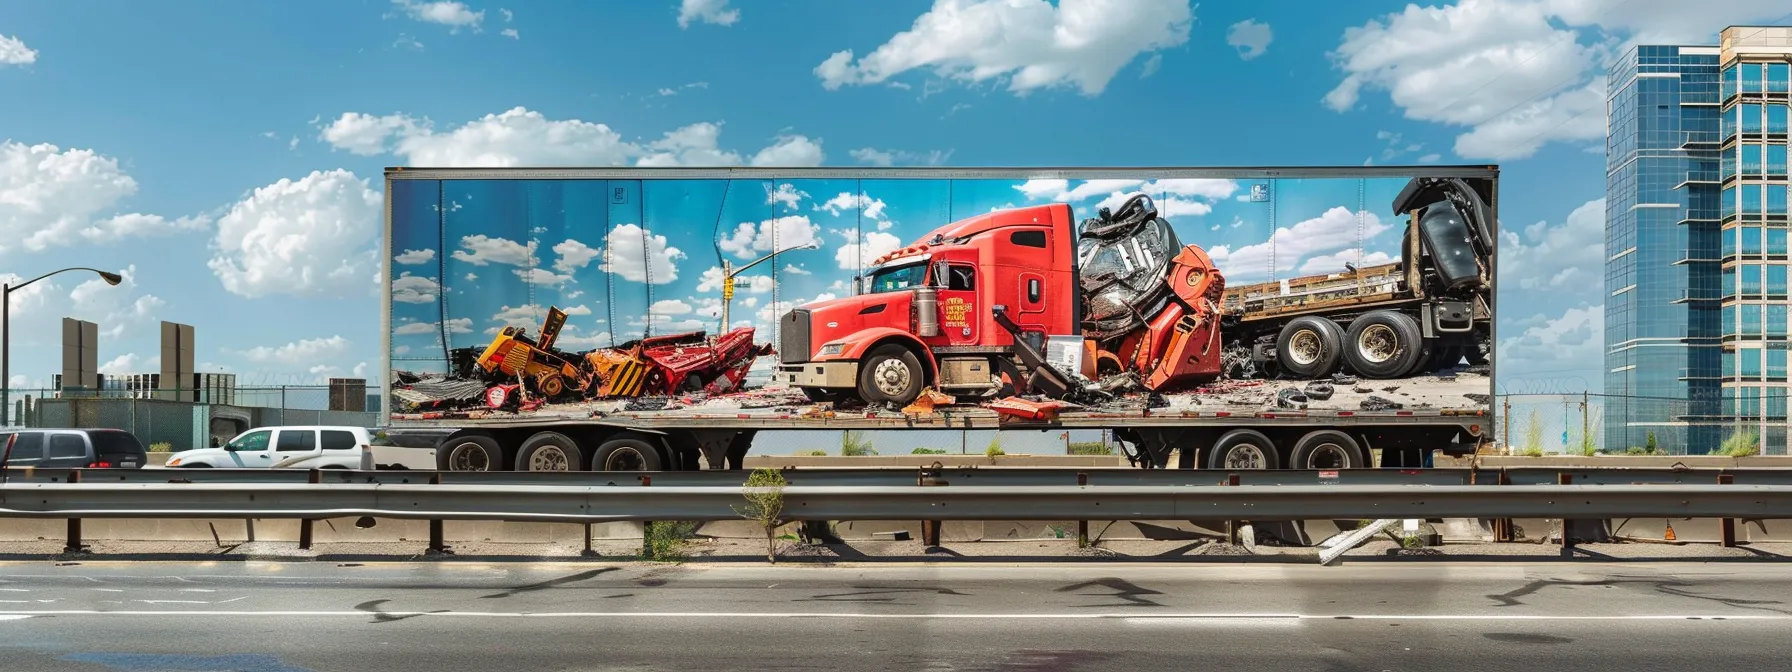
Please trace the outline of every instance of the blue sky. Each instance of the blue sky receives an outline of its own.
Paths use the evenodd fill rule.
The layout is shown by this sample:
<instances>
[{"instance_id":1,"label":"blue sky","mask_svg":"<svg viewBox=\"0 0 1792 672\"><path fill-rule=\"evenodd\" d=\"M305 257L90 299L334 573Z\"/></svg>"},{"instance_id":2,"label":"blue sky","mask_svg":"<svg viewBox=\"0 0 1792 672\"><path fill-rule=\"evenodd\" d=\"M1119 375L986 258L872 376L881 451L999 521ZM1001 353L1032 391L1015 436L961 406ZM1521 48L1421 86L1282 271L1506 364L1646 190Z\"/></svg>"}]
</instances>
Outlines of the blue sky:
<instances>
[{"instance_id":1,"label":"blue sky","mask_svg":"<svg viewBox=\"0 0 1792 672\"><path fill-rule=\"evenodd\" d=\"M0 167L0 273L26 277L69 264L129 271L129 283L108 289L68 274L15 295L14 384L43 385L53 371L56 319L66 315L101 322L101 359L114 371L154 371L157 319L196 325L202 369L237 371L243 384L304 383L353 372L380 378L377 260L383 165L1194 165L1492 163L1502 164L1502 389L1568 391L1599 387L1604 113L1602 63L1633 41L1711 41L1724 25L1778 18L1780 2L1632 1L1619 13L1591 0L1471 0L1416 7L1397 2L1260 3L1171 0L887 0L875 3L655 0L621 3L534 3L359 0L280 4L205 0L154 4L96 0L79 3L8 3L0 15ZM689 302L715 255L710 225L677 230L677 280L653 296ZM818 183L799 206L827 246L790 262L822 271L845 242L816 202L842 190ZM865 188L902 228L941 214L903 211L922 199ZM448 249L450 278L502 277L501 264L457 261ZM1252 241L1226 228L1186 241L1241 246ZM820 273L790 282L801 299L829 291ZM595 261L573 273L579 291L596 292ZM1213 213L1181 219L1214 224L1243 204L1215 203ZM644 296L614 306L618 317L648 315ZM480 283L472 289L513 293L525 285Z\"/></svg>"}]
</instances>

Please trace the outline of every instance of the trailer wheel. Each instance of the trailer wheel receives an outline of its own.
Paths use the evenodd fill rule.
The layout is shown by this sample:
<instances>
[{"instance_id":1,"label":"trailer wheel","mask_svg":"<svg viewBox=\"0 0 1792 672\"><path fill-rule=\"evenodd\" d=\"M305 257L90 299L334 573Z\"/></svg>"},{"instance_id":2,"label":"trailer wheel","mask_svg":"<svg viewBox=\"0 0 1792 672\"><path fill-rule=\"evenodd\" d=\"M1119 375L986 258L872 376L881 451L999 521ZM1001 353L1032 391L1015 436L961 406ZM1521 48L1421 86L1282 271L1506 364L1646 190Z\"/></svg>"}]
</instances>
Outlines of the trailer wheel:
<instances>
[{"instance_id":1,"label":"trailer wheel","mask_svg":"<svg viewBox=\"0 0 1792 672\"><path fill-rule=\"evenodd\" d=\"M443 443L437 450L438 471L498 471L502 469L502 449L498 442L492 437L480 435L465 435Z\"/></svg>"},{"instance_id":2,"label":"trailer wheel","mask_svg":"<svg viewBox=\"0 0 1792 672\"><path fill-rule=\"evenodd\" d=\"M565 381L559 374L550 374L539 379L538 384L539 389L543 396L549 399L554 399L562 395L565 391Z\"/></svg>"},{"instance_id":3,"label":"trailer wheel","mask_svg":"<svg viewBox=\"0 0 1792 672\"><path fill-rule=\"evenodd\" d=\"M887 402L902 406L912 403L920 394L923 384L923 371L919 361L913 353L900 345L886 344L874 349L860 367L859 380L859 393L866 402L873 404Z\"/></svg>"},{"instance_id":4,"label":"trailer wheel","mask_svg":"<svg viewBox=\"0 0 1792 672\"><path fill-rule=\"evenodd\" d=\"M1353 320L1347 334L1347 344L1344 349L1344 360L1360 375L1371 378L1383 379L1399 377L1420 366L1426 353L1421 331L1415 319L1402 313L1378 309Z\"/></svg>"},{"instance_id":5,"label":"trailer wheel","mask_svg":"<svg viewBox=\"0 0 1792 672\"><path fill-rule=\"evenodd\" d=\"M1274 444L1267 436L1254 430L1239 429L1229 432L1216 441L1208 454L1208 468L1216 470L1271 470L1281 468Z\"/></svg>"},{"instance_id":6,"label":"trailer wheel","mask_svg":"<svg viewBox=\"0 0 1792 672\"><path fill-rule=\"evenodd\" d=\"M1343 346L1343 329L1329 319L1309 316L1298 318L1290 322L1281 330L1276 343L1278 365L1282 370L1299 378L1317 378L1326 376L1335 371L1339 363Z\"/></svg>"},{"instance_id":7,"label":"trailer wheel","mask_svg":"<svg viewBox=\"0 0 1792 672\"><path fill-rule=\"evenodd\" d=\"M622 438L609 440L599 446L593 455L592 470L597 471L659 471L663 467L659 450L645 441L637 439Z\"/></svg>"},{"instance_id":8,"label":"trailer wheel","mask_svg":"<svg viewBox=\"0 0 1792 672\"><path fill-rule=\"evenodd\" d=\"M515 464L515 470L536 472L551 471L558 472L582 470L585 464L583 453L576 442L566 435L557 432L545 431L534 434L523 443L517 453Z\"/></svg>"},{"instance_id":9,"label":"trailer wheel","mask_svg":"<svg viewBox=\"0 0 1792 672\"><path fill-rule=\"evenodd\" d=\"M1346 433L1335 430L1318 430L1305 435L1296 444L1292 453L1291 468L1308 470L1365 468L1367 459L1360 445Z\"/></svg>"}]
</instances>

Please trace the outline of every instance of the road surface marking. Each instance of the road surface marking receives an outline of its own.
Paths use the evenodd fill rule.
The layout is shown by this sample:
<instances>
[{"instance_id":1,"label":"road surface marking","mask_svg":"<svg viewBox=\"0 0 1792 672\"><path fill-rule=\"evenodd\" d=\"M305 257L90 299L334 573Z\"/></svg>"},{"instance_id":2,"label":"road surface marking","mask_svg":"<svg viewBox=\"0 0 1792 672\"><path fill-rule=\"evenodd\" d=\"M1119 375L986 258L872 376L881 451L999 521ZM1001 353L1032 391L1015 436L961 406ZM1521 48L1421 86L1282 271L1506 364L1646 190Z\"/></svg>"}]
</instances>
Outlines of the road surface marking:
<instances>
[{"instance_id":1,"label":"road surface marking","mask_svg":"<svg viewBox=\"0 0 1792 672\"><path fill-rule=\"evenodd\" d=\"M10 621L27 619L32 617L31 615L19 614L0 614L0 621Z\"/></svg>"},{"instance_id":2,"label":"road surface marking","mask_svg":"<svg viewBox=\"0 0 1792 672\"><path fill-rule=\"evenodd\" d=\"M417 617L536 618L653 618L706 619L775 618L909 620L1120 620L1128 623L1143 624L1327 621L1363 620L1368 621L1683 621L1687 620L1792 621L1792 614L1664 614L1642 615L1525 615L1503 614L1208 614L1171 613L1145 617L1135 613L968 613L890 614L810 612L536 612L313 610L71 610L0 610L0 616L113 616L290 617L365 617L375 615ZM139 600L148 603L167 602Z\"/></svg>"}]
</instances>

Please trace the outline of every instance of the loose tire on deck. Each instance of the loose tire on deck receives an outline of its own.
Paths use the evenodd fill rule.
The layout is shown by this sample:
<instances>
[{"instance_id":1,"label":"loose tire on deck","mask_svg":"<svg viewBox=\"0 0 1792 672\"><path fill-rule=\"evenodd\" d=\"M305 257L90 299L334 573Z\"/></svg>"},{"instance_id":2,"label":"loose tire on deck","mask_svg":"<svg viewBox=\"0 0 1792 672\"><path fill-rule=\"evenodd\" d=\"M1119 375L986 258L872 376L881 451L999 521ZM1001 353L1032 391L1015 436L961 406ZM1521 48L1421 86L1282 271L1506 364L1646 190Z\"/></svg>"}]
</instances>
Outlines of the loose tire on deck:
<instances>
[{"instance_id":1,"label":"loose tire on deck","mask_svg":"<svg viewBox=\"0 0 1792 672\"><path fill-rule=\"evenodd\" d=\"M1370 312L1352 321L1344 348L1344 359L1355 372L1362 376L1377 379L1397 378L1408 374L1424 364L1423 358L1428 355L1419 325L1413 317L1393 311L1380 310Z\"/></svg>"},{"instance_id":2,"label":"loose tire on deck","mask_svg":"<svg viewBox=\"0 0 1792 672\"><path fill-rule=\"evenodd\" d=\"M628 438L620 438L607 441L600 445L593 454L592 463L592 471L660 471L663 467L663 461L658 448L643 440Z\"/></svg>"},{"instance_id":3,"label":"loose tire on deck","mask_svg":"<svg viewBox=\"0 0 1792 672\"><path fill-rule=\"evenodd\" d=\"M1298 378L1311 379L1327 376L1337 369L1342 355L1344 331L1340 326L1326 318L1307 316L1290 321L1281 331L1276 342L1277 352L1276 361L1281 370Z\"/></svg>"},{"instance_id":4,"label":"loose tire on deck","mask_svg":"<svg viewBox=\"0 0 1792 672\"><path fill-rule=\"evenodd\" d=\"M443 442L436 450L438 471L500 471L504 465L502 448L495 438L481 435L466 435Z\"/></svg>"},{"instance_id":5,"label":"loose tire on deck","mask_svg":"<svg viewBox=\"0 0 1792 672\"><path fill-rule=\"evenodd\" d=\"M1304 470L1365 468L1369 465L1365 451L1349 434L1335 430L1317 430L1307 434L1298 441L1292 451L1290 468Z\"/></svg>"},{"instance_id":6,"label":"loose tire on deck","mask_svg":"<svg viewBox=\"0 0 1792 672\"><path fill-rule=\"evenodd\" d=\"M918 358L909 350L893 343L876 347L862 362L858 379L859 395L868 403L875 404L887 402L902 406L910 404L919 396L924 384L924 372Z\"/></svg>"},{"instance_id":7,"label":"loose tire on deck","mask_svg":"<svg viewBox=\"0 0 1792 672\"><path fill-rule=\"evenodd\" d=\"M1254 430L1239 429L1231 431L1220 437L1209 451L1207 468L1228 471L1241 470L1280 469L1280 463L1274 443L1265 435Z\"/></svg>"},{"instance_id":8,"label":"loose tire on deck","mask_svg":"<svg viewBox=\"0 0 1792 672\"><path fill-rule=\"evenodd\" d=\"M583 471L585 464L583 452L577 443L569 437L557 432L545 431L534 434L524 442L518 450L515 462L515 471Z\"/></svg>"}]
</instances>

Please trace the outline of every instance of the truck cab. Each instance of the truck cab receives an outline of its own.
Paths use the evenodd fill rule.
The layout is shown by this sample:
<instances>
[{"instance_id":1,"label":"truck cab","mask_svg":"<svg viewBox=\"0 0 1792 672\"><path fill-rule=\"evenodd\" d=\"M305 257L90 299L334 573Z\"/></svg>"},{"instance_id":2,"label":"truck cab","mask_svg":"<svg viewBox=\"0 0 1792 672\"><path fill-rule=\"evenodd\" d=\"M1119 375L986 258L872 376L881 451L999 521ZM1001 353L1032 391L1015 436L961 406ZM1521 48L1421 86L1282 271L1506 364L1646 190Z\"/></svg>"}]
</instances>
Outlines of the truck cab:
<instances>
[{"instance_id":1,"label":"truck cab","mask_svg":"<svg viewBox=\"0 0 1792 672\"><path fill-rule=\"evenodd\" d=\"M1077 290L1074 221L1068 204L1051 205L996 211L951 223L923 236L920 241L875 260L859 280L853 296L803 305L782 316L778 351L782 359L774 380L803 389L813 400L834 399L855 394L868 403L910 404L927 387L958 393L990 392L1001 388L1000 364L1010 360L1015 336L997 322L1000 311L1041 351L1049 335L1076 335L1080 302Z\"/></svg>"}]
</instances>

